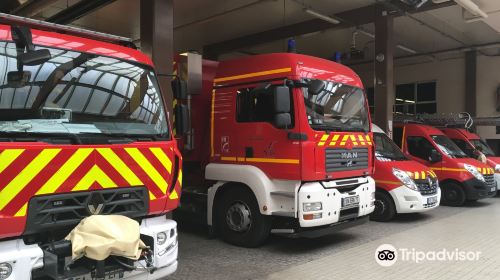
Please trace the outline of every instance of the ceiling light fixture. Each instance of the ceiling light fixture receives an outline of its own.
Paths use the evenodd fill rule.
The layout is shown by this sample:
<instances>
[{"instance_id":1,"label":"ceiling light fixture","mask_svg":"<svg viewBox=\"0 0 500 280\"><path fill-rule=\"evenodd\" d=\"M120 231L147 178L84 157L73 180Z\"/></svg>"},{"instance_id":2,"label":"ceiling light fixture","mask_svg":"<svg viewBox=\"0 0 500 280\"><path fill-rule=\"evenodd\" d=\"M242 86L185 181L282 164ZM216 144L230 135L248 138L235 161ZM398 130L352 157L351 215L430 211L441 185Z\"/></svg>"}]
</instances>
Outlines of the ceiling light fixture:
<instances>
[{"instance_id":1,"label":"ceiling light fixture","mask_svg":"<svg viewBox=\"0 0 500 280\"><path fill-rule=\"evenodd\" d=\"M334 24L338 24L342 23L338 20L334 18L317 12L308 8L304 9L305 12L318 18L331 23Z\"/></svg>"}]
</instances>

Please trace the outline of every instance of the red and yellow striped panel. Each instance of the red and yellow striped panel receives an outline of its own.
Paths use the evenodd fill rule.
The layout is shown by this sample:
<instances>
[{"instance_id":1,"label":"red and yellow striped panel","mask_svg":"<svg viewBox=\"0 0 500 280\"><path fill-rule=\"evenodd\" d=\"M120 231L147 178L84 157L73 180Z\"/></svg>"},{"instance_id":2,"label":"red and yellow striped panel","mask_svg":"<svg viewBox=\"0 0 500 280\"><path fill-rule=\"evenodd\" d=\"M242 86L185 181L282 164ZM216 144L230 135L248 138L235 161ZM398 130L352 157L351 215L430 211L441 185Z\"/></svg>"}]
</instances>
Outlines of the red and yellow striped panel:
<instances>
[{"instance_id":1,"label":"red and yellow striped panel","mask_svg":"<svg viewBox=\"0 0 500 280\"><path fill-rule=\"evenodd\" d=\"M162 146L130 145L117 147L113 146L85 147L66 146L54 148L46 145L39 147L35 145L24 148L6 148L0 149L0 216L14 216L19 217L26 216L26 211L29 200L32 196L77 191L84 191L96 189L137 186L146 186L149 191L151 201L161 197L169 196L170 199L178 199L179 196L174 189L171 194L167 194L173 170L172 161L174 154L173 150ZM179 172L179 180L183 174Z\"/></svg>"},{"instance_id":2,"label":"red and yellow striped panel","mask_svg":"<svg viewBox=\"0 0 500 280\"><path fill-rule=\"evenodd\" d=\"M427 170L429 171L418 171L412 172L408 171L406 172L412 179L417 180L424 180L428 178L428 177L432 178L436 178L438 176L431 170Z\"/></svg>"},{"instance_id":3,"label":"red and yellow striped panel","mask_svg":"<svg viewBox=\"0 0 500 280\"><path fill-rule=\"evenodd\" d=\"M330 147L335 146L333 147L358 146L372 146L372 141L370 135L358 134L330 134L324 133L326 134L316 134L317 145L321 147L325 146L326 147Z\"/></svg>"},{"instance_id":4,"label":"red and yellow striped panel","mask_svg":"<svg viewBox=\"0 0 500 280\"><path fill-rule=\"evenodd\" d=\"M477 167L478 171L484 175L490 175L494 174L494 169L488 167L486 168Z\"/></svg>"}]
</instances>

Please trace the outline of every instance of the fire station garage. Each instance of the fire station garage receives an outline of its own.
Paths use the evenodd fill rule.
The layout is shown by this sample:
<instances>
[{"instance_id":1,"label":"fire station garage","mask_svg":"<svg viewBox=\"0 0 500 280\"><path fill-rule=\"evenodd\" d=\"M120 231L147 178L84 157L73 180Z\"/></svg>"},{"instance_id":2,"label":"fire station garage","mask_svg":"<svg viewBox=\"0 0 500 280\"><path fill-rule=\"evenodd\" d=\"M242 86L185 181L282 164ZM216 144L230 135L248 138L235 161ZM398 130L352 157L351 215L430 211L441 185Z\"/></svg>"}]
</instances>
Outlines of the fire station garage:
<instances>
[{"instance_id":1,"label":"fire station garage","mask_svg":"<svg viewBox=\"0 0 500 280\"><path fill-rule=\"evenodd\" d=\"M58 279L500 279L500 151L500 0L1 0L0 13L0 280Z\"/></svg>"}]
</instances>

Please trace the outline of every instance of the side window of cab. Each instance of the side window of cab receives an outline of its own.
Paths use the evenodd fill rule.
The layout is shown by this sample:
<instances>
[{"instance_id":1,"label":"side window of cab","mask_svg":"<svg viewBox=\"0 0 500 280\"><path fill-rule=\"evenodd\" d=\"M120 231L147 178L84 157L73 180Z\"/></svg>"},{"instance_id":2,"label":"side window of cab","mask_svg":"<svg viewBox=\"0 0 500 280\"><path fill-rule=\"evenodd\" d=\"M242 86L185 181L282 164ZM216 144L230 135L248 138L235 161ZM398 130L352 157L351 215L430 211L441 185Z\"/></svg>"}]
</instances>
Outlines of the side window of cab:
<instances>
[{"instance_id":1,"label":"side window of cab","mask_svg":"<svg viewBox=\"0 0 500 280\"><path fill-rule=\"evenodd\" d=\"M242 123L251 123L266 122L275 125L275 99L273 95L273 88L276 86L272 85L266 89L252 88L243 88L237 90L236 117L237 122ZM291 126L288 127L289 129L294 127L293 106L293 102L290 102ZM290 92L290 100L293 100L291 90Z\"/></svg>"},{"instance_id":2,"label":"side window of cab","mask_svg":"<svg viewBox=\"0 0 500 280\"><path fill-rule=\"evenodd\" d=\"M407 140L407 145L408 151L411 155L427 161L429 161L430 156L433 152L437 153L437 151L433 145L426 138L417 136L410 136L406 138Z\"/></svg>"}]
</instances>

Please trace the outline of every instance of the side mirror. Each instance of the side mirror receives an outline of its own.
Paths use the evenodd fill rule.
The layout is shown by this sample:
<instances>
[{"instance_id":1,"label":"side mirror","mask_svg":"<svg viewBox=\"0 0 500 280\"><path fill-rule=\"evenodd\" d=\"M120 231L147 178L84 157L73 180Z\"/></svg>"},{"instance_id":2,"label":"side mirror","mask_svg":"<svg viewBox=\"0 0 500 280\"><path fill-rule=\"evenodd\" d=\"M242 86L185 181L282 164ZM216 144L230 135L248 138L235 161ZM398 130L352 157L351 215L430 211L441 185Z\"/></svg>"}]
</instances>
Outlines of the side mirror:
<instances>
[{"instance_id":1,"label":"side mirror","mask_svg":"<svg viewBox=\"0 0 500 280\"><path fill-rule=\"evenodd\" d=\"M290 91L288 87L284 86L278 86L273 89L274 107L274 112L278 114L283 113L290 113Z\"/></svg>"},{"instance_id":2,"label":"side mirror","mask_svg":"<svg viewBox=\"0 0 500 280\"><path fill-rule=\"evenodd\" d=\"M282 129L285 129L291 126L292 122L290 113L279 113L275 115L274 119L274 123L275 127Z\"/></svg>"},{"instance_id":3,"label":"side mirror","mask_svg":"<svg viewBox=\"0 0 500 280\"><path fill-rule=\"evenodd\" d=\"M311 80L308 84L308 93L312 95L317 95L324 90L326 86L324 82L320 80Z\"/></svg>"},{"instance_id":4,"label":"side mirror","mask_svg":"<svg viewBox=\"0 0 500 280\"><path fill-rule=\"evenodd\" d=\"M38 49L40 50L35 50L26 52L18 55L17 59L23 64L21 65L33 66L40 65L45 63L51 59L51 55L49 50L47 49Z\"/></svg>"},{"instance_id":5,"label":"side mirror","mask_svg":"<svg viewBox=\"0 0 500 280\"><path fill-rule=\"evenodd\" d=\"M432 163L440 162L442 159L442 155L438 152L436 150L432 150L430 155L429 157L429 161Z\"/></svg>"},{"instance_id":6,"label":"side mirror","mask_svg":"<svg viewBox=\"0 0 500 280\"><path fill-rule=\"evenodd\" d=\"M177 104L174 109L175 115L175 121L176 135L181 135L181 136L187 133L189 129L189 116L188 109L187 105Z\"/></svg>"},{"instance_id":7,"label":"side mirror","mask_svg":"<svg viewBox=\"0 0 500 280\"><path fill-rule=\"evenodd\" d=\"M12 88L20 88L25 87L30 80L31 78L31 72L29 71L12 71L7 73L7 85Z\"/></svg>"},{"instance_id":8,"label":"side mirror","mask_svg":"<svg viewBox=\"0 0 500 280\"><path fill-rule=\"evenodd\" d=\"M179 99L187 99L188 95L187 88L187 82L179 78L176 78L171 81L171 86L174 98Z\"/></svg>"}]
</instances>

